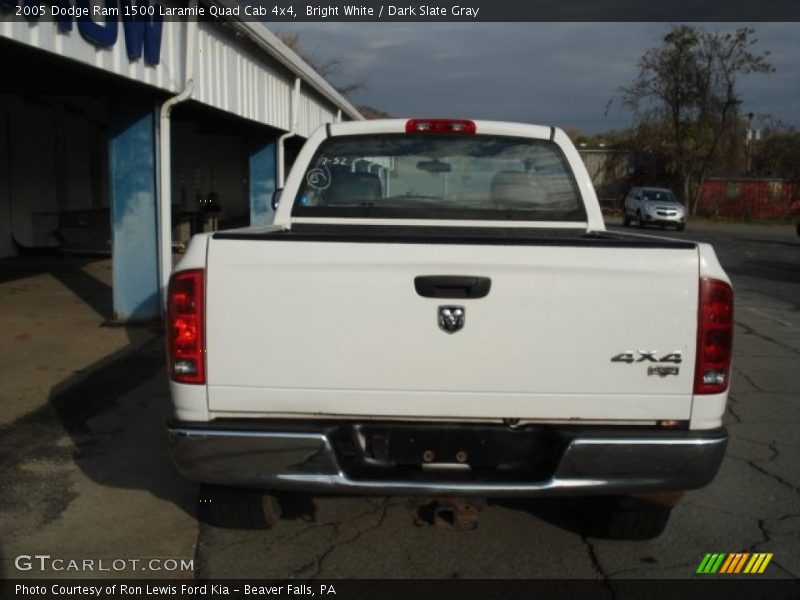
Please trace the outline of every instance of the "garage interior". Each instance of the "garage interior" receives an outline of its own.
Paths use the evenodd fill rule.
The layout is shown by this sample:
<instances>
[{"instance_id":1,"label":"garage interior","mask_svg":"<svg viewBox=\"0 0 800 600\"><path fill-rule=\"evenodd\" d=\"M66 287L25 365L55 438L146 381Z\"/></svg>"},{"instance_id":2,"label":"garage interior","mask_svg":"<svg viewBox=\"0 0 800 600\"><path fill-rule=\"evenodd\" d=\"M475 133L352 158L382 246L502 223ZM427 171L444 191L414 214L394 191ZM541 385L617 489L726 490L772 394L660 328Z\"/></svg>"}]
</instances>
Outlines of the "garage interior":
<instances>
[{"instance_id":1,"label":"garage interior","mask_svg":"<svg viewBox=\"0 0 800 600\"><path fill-rule=\"evenodd\" d=\"M157 212L157 165L145 155L133 156L131 145L155 144L158 110L168 95L152 88L11 42L0 40L0 140L0 258L47 253L112 256L112 248L126 249L125 255L114 256L115 272L114 292L127 297L125 286L154 287L152 269L142 269L142 258L149 256L154 260ZM192 101L177 105L172 114L172 215L173 249L181 251L194 233L247 225L254 221L251 201L259 184L270 197L274 179L274 143L281 131ZM113 178L115 155L123 178L127 168L143 188L136 193L149 195L137 208L135 222L121 223L127 207L118 202L115 230L114 189L121 184ZM114 301L116 320L148 320L159 313L158 300L152 292L146 299L134 290L135 307L121 298ZM298 137L286 141L286 161L296 155L304 140ZM271 206L262 199L267 215L259 214L261 225L272 220ZM138 130L124 139L131 123L137 124Z\"/></svg>"},{"instance_id":2,"label":"garage interior","mask_svg":"<svg viewBox=\"0 0 800 600\"><path fill-rule=\"evenodd\" d=\"M0 258L48 248L69 252L111 254L111 224L109 196L109 150L111 119L115 103L130 101L132 95L157 107L167 96L134 83L86 70L65 59L53 58L11 42L0 40L0 52L6 58L0 66L0 145L4 150L0 166L0 213L8 217L0 221ZM189 101L173 111L173 169L172 173L174 240L182 245L197 231L250 224L250 157L254 149L279 135L279 131ZM295 153L303 140L287 141L287 156Z\"/></svg>"}]
</instances>

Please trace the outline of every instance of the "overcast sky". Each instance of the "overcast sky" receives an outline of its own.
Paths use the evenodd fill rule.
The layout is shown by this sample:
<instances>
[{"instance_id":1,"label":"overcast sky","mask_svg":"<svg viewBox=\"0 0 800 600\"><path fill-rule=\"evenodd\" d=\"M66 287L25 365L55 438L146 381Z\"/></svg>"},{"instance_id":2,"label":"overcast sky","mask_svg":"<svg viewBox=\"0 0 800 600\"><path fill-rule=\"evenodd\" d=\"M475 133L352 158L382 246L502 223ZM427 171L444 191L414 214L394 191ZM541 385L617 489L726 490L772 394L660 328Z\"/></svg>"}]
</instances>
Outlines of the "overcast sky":
<instances>
[{"instance_id":1,"label":"overcast sky","mask_svg":"<svg viewBox=\"0 0 800 600\"><path fill-rule=\"evenodd\" d=\"M645 50L657 44L670 25L661 23L270 23L272 31L299 33L303 51L323 61L329 56L342 59L342 71L330 79L341 85L364 79L368 87L352 95L355 104L366 104L398 116L443 116L511 120L576 127L586 132L600 132L629 125L631 116L614 103L606 116L606 106L619 86L630 82L635 78L637 61ZM755 23L758 50L769 50L777 73L742 76L738 87L744 102L741 112L768 113L800 128L800 23ZM711 31L731 31L741 24L707 23L699 25Z\"/></svg>"}]
</instances>

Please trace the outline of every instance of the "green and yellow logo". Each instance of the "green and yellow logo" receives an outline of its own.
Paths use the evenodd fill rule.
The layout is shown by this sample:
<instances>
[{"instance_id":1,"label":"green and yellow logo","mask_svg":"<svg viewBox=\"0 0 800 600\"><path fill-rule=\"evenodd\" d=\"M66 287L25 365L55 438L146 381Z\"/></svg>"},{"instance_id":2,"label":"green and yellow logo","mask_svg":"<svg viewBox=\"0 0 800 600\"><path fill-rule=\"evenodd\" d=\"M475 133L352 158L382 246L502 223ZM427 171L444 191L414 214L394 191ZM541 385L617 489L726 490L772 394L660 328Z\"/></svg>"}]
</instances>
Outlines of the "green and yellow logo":
<instances>
[{"instance_id":1,"label":"green and yellow logo","mask_svg":"<svg viewBox=\"0 0 800 600\"><path fill-rule=\"evenodd\" d=\"M702 574L763 574L767 566L773 557L773 553L706 553L695 573Z\"/></svg>"}]
</instances>

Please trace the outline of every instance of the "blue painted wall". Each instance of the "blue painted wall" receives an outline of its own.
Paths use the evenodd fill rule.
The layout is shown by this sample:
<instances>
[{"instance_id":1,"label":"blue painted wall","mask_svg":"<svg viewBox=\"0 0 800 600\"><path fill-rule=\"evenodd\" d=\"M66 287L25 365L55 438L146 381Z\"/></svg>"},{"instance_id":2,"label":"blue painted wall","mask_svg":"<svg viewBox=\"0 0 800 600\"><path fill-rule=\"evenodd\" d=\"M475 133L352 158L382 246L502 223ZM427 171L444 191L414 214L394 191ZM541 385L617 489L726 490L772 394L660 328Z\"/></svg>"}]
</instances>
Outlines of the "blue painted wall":
<instances>
[{"instance_id":1,"label":"blue painted wall","mask_svg":"<svg viewBox=\"0 0 800 600\"><path fill-rule=\"evenodd\" d=\"M250 186L250 223L254 226L263 226L272 224L275 216L271 206L272 197L276 186L276 141L273 137L261 143L255 144L251 151L249 164Z\"/></svg>"},{"instance_id":2,"label":"blue painted wall","mask_svg":"<svg viewBox=\"0 0 800 600\"><path fill-rule=\"evenodd\" d=\"M159 289L157 225L158 221L157 199L156 120L157 111L155 101L151 96L127 96L109 104L110 126L109 142L110 198L112 225L113 269L113 303L115 318L128 321L146 320L161 316Z\"/></svg>"}]
</instances>

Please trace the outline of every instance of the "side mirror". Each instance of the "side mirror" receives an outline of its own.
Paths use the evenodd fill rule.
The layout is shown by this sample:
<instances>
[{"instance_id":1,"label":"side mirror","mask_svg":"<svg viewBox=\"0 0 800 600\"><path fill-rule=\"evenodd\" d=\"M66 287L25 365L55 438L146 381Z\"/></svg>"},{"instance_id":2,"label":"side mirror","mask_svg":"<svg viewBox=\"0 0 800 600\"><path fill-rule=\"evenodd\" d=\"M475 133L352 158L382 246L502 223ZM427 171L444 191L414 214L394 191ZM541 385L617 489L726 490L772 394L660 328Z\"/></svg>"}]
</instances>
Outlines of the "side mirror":
<instances>
[{"instance_id":1,"label":"side mirror","mask_svg":"<svg viewBox=\"0 0 800 600\"><path fill-rule=\"evenodd\" d=\"M271 206L273 210L277 210L279 204L283 189L281 187L280 189L276 189L273 193L271 202Z\"/></svg>"}]
</instances>

